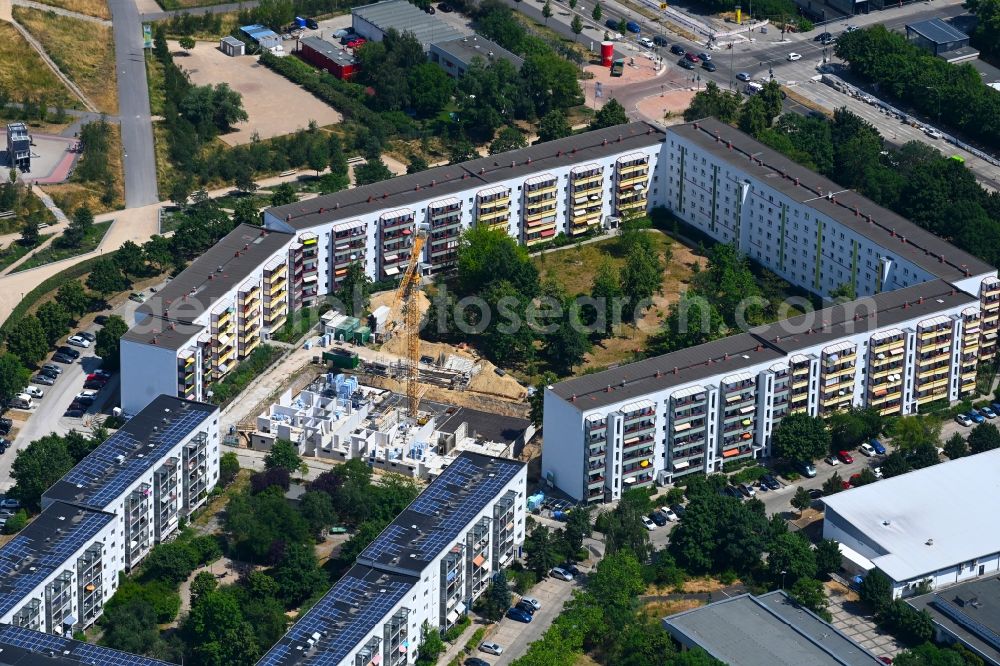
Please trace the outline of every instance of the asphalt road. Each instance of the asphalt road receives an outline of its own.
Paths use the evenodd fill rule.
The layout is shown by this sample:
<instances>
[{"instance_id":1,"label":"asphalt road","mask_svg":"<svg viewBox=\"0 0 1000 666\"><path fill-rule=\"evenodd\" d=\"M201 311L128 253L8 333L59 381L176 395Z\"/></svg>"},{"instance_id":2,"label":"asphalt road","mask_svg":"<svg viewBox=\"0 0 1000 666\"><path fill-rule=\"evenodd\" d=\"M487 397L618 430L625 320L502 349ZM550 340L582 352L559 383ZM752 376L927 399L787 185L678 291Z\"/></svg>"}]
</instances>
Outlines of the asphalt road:
<instances>
[{"instance_id":1,"label":"asphalt road","mask_svg":"<svg viewBox=\"0 0 1000 666\"><path fill-rule=\"evenodd\" d=\"M119 97L119 113L123 147L124 185L125 207L130 208L142 206L158 202L152 123L150 113L142 29L137 9L133 0L108 0L112 15Z\"/></svg>"},{"instance_id":2,"label":"asphalt road","mask_svg":"<svg viewBox=\"0 0 1000 666\"><path fill-rule=\"evenodd\" d=\"M140 17L142 21L147 22L160 20L183 14L201 15L212 13L223 13L251 9L260 4L260 0L247 0L246 2L222 4L212 6L144 13Z\"/></svg>"}]
</instances>

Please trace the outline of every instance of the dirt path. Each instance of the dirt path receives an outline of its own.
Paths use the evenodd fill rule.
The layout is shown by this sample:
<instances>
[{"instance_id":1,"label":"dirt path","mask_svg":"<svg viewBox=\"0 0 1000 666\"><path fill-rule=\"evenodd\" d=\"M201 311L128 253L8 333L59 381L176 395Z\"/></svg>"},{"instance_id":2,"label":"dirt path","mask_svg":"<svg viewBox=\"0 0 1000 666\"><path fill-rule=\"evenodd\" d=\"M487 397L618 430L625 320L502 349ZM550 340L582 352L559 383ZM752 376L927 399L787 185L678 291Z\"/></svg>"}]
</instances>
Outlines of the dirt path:
<instances>
[{"instance_id":1,"label":"dirt path","mask_svg":"<svg viewBox=\"0 0 1000 666\"><path fill-rule=\"evenodd\" d=\"M198 574L207 571L213 574L216 578L218 585L226 585L236 583L240 576L239 567L246 566L224 557L209 565L198 568L184 581L179 585L179 593L181 601L180 609L176 619L167 626L175 629L190 610L191 595L190 591L191 583Z\"/></svg>"}]
</instances>

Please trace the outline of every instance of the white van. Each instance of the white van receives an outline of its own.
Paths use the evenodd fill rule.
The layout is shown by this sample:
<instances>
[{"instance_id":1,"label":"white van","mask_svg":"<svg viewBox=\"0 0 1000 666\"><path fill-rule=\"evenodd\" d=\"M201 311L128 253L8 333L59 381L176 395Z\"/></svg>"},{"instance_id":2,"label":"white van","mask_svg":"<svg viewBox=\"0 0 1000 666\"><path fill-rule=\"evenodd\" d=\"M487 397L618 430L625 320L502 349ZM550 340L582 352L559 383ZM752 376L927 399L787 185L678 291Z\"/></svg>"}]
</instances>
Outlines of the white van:
<instances>
[{"instance_id":1,"label":"white van","mask_svg":"<svg viewBox=\"0 0 1000 666\"><path fill-rule=\"evenodd\" d=\"M31 396L25 393L21 393L11 398L10 404L12 407L22 409L30 409L34 406L33 401Z\"/></svg>"},{"instance_id":2,"label":"white van","mask_svg":"<svg viewBox=\"0 0 1000 666\"><path fill-rule=\"evenodd\" d=\"M749 81L745 87L745 91L748 95L752 96L759 93L763 90L763 84L753 81Z\"/></svg>"}]
</instances>

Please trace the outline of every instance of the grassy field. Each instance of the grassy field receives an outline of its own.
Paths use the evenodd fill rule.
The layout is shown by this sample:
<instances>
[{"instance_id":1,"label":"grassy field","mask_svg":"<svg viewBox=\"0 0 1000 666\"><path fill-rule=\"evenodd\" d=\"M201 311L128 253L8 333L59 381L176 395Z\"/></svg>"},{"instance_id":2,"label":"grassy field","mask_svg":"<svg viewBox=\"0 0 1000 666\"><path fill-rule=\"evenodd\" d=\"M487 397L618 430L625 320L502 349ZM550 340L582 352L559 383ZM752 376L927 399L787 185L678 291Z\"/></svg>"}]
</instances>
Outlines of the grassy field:
<instances>
[{"instance_id":1,"label":"grassy field","mask_svg":"<svg viewBox=\"0 0 1000 666\"><path fill-rule=\"evenodd\" d=\"M154 116L158 115L162 116L165 102L164 81L163 66L156 58L148 57L145 59L147 72L147 83L150 102L150 113Z\"/></svg>"},{"instance_id":2,"label":"grassy field","mask_svg":"<svg viewBox=\"0 0 1000 666\"><path fill-rule=\"evenodd\" d=\"M229 2L231 0L157 0L158 4L165 10L189 9L191 8L212 6Z\"/></svg>"},{"instance_id":3,"label":"grassy field","mask_svg":"<svg viewBox=\"0 0 1000 666\"><path fill-rule=\"evenodd\" d=\"M89 230L82 244L76 248L65 248L52 245L38 252L18 267L14 272L18 272L87 253L97 248L113 221L105 221L107 222L95 223Z\"/></svg>"},{"instance_id":4,"label":"grassy field","mask_svg":"<svg viewBox=\"0 0 1000 666\"><path fill-rule=\"evenodd\" d=\"M655 246L661 254L669 245L672 256L663 277L662 294L654 296L654 307L649 308L638 326L624 325L618 336L605 339L588 354L585 367L603 367L631 359L634 353L644 348L648 338L659 329L670 303L675 303L692 275L694 263L701 263L703 269L707 264L706 259L695 254L693 249L669 238L660 231L649 231ZM590 292L594 277L601 262L607 257L619 270L626 260L618 251L616 239L608 239L585 245L570 247L534 257L533 261L543 281L550 278L560 283L570 296Z\"/></svg>"},{"instance_id":5,"label":"grassy field","mask_svg":"<svg viewBox=\"0 0 1000 666\"><path fill-rule=\"evenodd\" d=\"M82 109L82 104L63 84L13 26L0 22L0 88L12 94L15 100L25 97L40 99L44 98L49 105L60 104L67 108Z\"/></svg>"},{"instance_id":6,"label":"grassy field","mask_svg":"<svg viewBox=\"0 0 1000 666\"><path fill-rule=\"evenodd\" d=\"M106 19L111 19L111 13L106 0L36 0L40 3L61 8L66 10L99 18Z\"/></svg>"},{"instance_id":7,"label":"grassy field","mask_svg":"<svg viewBox=\"0 0 1000 666\"><path fill-rule=\"evenodd\" d=\"M15 6L13 13L16 19L41 42L47 53L60 68L103 113L117 113L117 91L112 28L87 21L72 19L49 12Z\"/></svg>"},{"instance_id":8,"label":"grassy field","mask_svg":"<svg viewBox=\"0 0 1000 666\"><path fill-rule=\"evenodd\" d=\"M43 190L51 197L58 207L70 215L81 205L87 205L95 214L122 209L124 205L124 184L123 163L120 128L117 124L109 123L110 133L109 139L108 162L115 184L115 200L109 205L105 205L101 199L105 189L102 183L70 182L42 186Z\"/></svg>"},{"instance_id":9,"label":"grassy field","mask_svg":"<svg viewBox=\"0 0 1000 666\"><path fill-rule=\"evenodd\" d=\"M40 234L38 244L30 247L23 244L17 241L12 242L8 247L0 251L0 271L17 261L35 247L37 247L54 234Z\"/></svg>"}]
</instances>

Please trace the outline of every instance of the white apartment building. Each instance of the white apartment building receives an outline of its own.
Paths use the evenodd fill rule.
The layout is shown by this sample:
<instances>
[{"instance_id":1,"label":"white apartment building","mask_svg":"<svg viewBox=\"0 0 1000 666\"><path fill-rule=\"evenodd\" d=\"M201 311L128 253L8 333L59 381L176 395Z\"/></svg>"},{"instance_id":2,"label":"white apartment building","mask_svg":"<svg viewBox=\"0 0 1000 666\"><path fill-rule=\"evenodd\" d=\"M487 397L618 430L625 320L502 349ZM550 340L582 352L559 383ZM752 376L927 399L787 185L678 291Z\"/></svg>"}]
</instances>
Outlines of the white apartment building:
<instances>
[{"instance_id":1,"label":"white apartment building","mask_svg":"<svg viewBox=\"0 0 1000 666\"><path fill-rule=\"evenodd\" d=\"M106 666L172 666L169 662L129 653L46 633L10 625L0 625L0 664L7 666L28 666L32 664L44 664L48 666L79 666L83 664Z\"/></svg>"},{"instance_id":2,"label":"white apartment building","mask_svg":"<svg viewBox=\"0 0 1000 666\"><path fill-rule=\"evenodd\" d=\"M291 629L259 662L258 666L289 666L295 664L318 663L345 666L374 664L401 666L415 662L424 624L443 631L454 625L488 586L493 573L513 560L524 540L526 495L526 465L514 460L494 458L466 452L460 455L411 505L386 528L358 558L357 563Z\"/></svg>"},{"instance_id":3,"label":"white apartment building","mask_svg":"<svg viewBox=\"0 0 1000 666\"><path fill-rule=\"evenodd\" d=\"M725 461L768 456L771 431L785 414L800 411L819 416L851 406L876 407L883 415L915 413L929 403L951 402L974 392L977 364L995 354L1000 288L996 270L900 217L798 165L727 125L711 119L670 128L664 147L666 206L680 219L720 242L734 243L754 259L799 287L824 297L844 282L856 288L860 300L761 327L707 344L560 383L545 390L543 476L577 501L613 501L628 487L671 483L684 474L720 471Z\"/></svg>"},{"instance_id":4,"label":"white apartment building","mask_svg":"<svg viewBox=\"0 0 1000 666\"><path fill-rule=\"evenodd\" d=\"M42 496L42 512L12 540L0 548L0 623L67 636L94 623L117 586L119 573L134 568L154 545L176 532L179 516L186 516L204 503L218 479L219 448L218 409L214 406L182 400L171 396L160 396L101 444Z\"/></svg>"}]
</instances>

